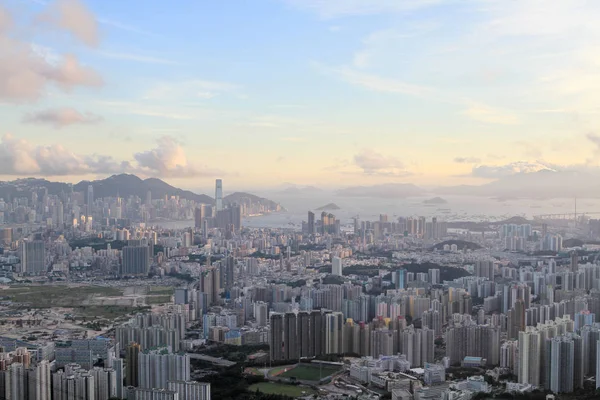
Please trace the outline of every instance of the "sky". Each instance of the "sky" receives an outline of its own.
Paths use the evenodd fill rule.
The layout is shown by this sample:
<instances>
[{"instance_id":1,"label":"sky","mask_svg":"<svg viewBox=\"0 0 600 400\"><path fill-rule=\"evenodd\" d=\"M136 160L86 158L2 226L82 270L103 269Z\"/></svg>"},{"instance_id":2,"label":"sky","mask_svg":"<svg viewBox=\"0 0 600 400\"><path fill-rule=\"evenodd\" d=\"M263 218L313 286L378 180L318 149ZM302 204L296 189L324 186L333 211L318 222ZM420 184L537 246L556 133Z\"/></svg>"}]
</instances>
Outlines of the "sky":
<instances>
[{"instance_id":1,"label":"sky","mask_svg":"<svg viewBox=\"0 0 600 400\"><path fill-rule=\"evenodd\" d=\"M208 187L217 177L233 188L270 187L286 183L335 187L396 182L435 186L485 183L498 178L544 170L597 170L600 152L599 112L600 70L600 1L589 0L340 0L162 1L156 0L2 0L0 10L0 180L32 176L74 182L123 172L160 178L184 188Z\"/></svg>"}]
</instances>

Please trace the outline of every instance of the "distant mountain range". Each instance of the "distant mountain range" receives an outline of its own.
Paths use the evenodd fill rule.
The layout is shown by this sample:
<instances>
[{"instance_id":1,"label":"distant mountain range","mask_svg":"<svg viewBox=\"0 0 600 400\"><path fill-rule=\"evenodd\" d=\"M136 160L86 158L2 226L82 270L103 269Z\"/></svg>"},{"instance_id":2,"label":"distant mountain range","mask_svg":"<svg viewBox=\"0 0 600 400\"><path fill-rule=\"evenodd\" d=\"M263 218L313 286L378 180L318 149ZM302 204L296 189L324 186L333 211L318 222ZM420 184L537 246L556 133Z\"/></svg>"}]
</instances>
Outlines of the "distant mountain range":
<instances>
[{"instance_id":1,"label":"distant mountain range","mask_svg":"<svg viewBox=\"0 0 600 400\"><path fill-rule=\"evenodd\" d=\"M600 197L600 173L592 171L567 171L542 170L535 172L513 174L482 185L470 185L446 186L429 189L422 188L412 184L400 183L393 183L368 186L353 186L337 190L336 195L346 197L362 197L401 198L427 196L431 194L494 197L501 199L516 199L520 198L539 199L544 199L564 197Z\"/></svg>"},{"instance_id":2,"label":"distant mountain range","mask_svg":"<svg viewBox=\"0 0 600 400\"><path fill-rule=\"evenodd\" d=\"M31 197L31 193L46 188L49 194L56 195L63 193L68 193L72 190L76 192L86 192L89 185L93 186L95 198L120 196L126 198L130 196L136 196L145 199L149 190L153 199L162 198L166 196L178 196L184 199L206 204L214 204L214 199L208 195L195 193L174 187L159 179L155 178L142 179L134 175L128 174L118 174L104 179L92 181L82 181L73 185L61 182L52 182L44 179L28 178L7 182L0 182L0 197L6 200L16 197ZM235 203L242 203L247 199L254 203L259 202L270 210L277 210L279 203L248 193L236 192L223 197L224 204Z\"/></svg>"}]
</instances>

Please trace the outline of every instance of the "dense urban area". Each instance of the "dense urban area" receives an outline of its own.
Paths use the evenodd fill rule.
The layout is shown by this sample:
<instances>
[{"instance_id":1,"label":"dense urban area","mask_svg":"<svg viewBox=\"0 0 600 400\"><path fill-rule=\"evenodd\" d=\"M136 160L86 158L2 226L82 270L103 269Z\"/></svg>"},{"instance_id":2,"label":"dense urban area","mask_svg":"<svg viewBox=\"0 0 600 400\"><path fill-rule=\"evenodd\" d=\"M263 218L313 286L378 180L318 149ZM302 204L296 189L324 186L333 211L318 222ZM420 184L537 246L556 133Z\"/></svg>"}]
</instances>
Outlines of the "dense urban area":
<instances>
[{"instance_id":1,"label":"dense urban area","mask_svg":"<svg viewBox=\"0 0 600 400\"><path fill-rule=\"evenodd\" d=\"M39 179L10 182L10 192L0 203L1 278L0 303L0 400L101 400L319 399L432 399L455 400L505 398L598 398L600 382L600 322L594 321L600 310L600 222L585 215L543 216L529 221L521 216L497 222L444 220L444 208L437 217L380 215L376 221L336 219L334 203L322 210L308 210L302 228L245 228L242 218L284 211L278 203L247 194L223 197L222 180L216 181L215 198L192 200L188 193L155 195L150 189L144 195L109 193L110 180L134 178L117 175L99 183L53 186ZM189 220L193 228L161 229L161 221Z\"/></svg>"}]
</instances>

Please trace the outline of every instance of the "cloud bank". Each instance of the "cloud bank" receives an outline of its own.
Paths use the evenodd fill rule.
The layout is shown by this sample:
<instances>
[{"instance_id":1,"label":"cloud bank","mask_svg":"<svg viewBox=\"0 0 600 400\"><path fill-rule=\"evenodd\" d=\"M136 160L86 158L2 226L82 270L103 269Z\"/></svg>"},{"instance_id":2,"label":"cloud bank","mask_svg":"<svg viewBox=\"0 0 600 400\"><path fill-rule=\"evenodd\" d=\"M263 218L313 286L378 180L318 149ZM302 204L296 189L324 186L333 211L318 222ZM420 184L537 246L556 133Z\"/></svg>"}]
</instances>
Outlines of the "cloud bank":
<instances>
[{"instance_id":1,"label":"cloud bank","mask_svg":"<svg viewBox=\"0 0 600 400\"><path fill-rule=\"evenodd\" d=\"M44 145L36 145L24 139L19 139L10 134L5 134L0 141L0 170L2 175L13 176L77 176L95 174L132 173L147 176L189 178L203 176L226 175L221 171L213 170L190 163L187 159L181 145L173 138L167 136L159 138L154 148L150 150L133 154L131 160L116 160L112 156L99 154L85 155L75 153L58 144Z\"/></svg>"},{"instance_id":2,"label":"cloud bank","mask_svg":"<svg viewBox=\"0 0 600 400\"><path fill-rule=\"evenodd\" d=\"M63 91L69 91L78 86L96 87L101 86L103 82L101 77L94 69L80 64L76 56L69 54L63 56L55 63L35 51L29 42L19 39L17 35L19 30L8 10L0 5L0 100L15 102L34 101L41 97L51 84ZM73 14L64 15L59 13L60 26L78 35L82 34L89 42L92 37L89 32L83 32L79 26L80 22L68 23L75 17L81 17L76 9ZM79 3L71 0L65 3L72 4ZM87 21L87 17L83 17L82 21Z\"/></svg>"}]
</instances>

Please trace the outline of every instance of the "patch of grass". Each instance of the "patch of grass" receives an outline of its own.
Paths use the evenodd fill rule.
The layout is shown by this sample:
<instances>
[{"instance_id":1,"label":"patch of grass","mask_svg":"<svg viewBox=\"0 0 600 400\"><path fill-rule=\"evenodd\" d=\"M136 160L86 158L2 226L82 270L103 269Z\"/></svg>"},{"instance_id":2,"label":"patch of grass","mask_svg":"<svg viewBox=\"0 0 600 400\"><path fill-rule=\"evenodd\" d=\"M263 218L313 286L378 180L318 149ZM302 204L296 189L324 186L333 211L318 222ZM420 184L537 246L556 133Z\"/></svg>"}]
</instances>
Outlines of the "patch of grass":
<instances>
[{"instance_id":1,"label":"patch of grass","mask_svg":"<svg viewBox=\"0 0 600 400\"><path fill-rule=\"evenodd\" d=\"M146 304L150 305L155 304L161 304L168 303L172 300L170 295L152 295L150 296L146 296Z\"/></svg>"},{"instance_id":2,"label":"patch of grass","mask_svg":"<svg viewBox=\"0 0 600 400\"><path fill-rule=\"evenodd\" d=\"M82 306L75 309L73 313L77 316L82 316L88 318L100 318L109 320L113 320L118 318L132 313L135 309L134 307L109 305L110 306Z\"/></svg>"},{"instance_id":3,"label":"patch of grass","mask_svg":"<svg viewBox=\"0 0 600 400\"><path fill-rule=\"evenodd\" d=\"M168 295L172 295L174 292L174 288L170 286L148 286L147 294L150 295L157 295L161 294Z\"/></svg>"},{"instance_id":4,"label":"patch of grass","mask_svg":"<svg viewBox=\"0 0 600 400\"><path fill-rule=\"evenodd\" d=\"M299 380L314 381L318 381L322 378L325 378L339 371L341 369L334 367L328 366L324 366L320 367L317 365L313 365L299 364L298 366L279 375L280 377L285 378L295 378Z\"/></svg>"},{"instance_id":5,"label":"patch of grass","mask_svg":"<svg viewBox=\"0 0 600 400\"><path fill-rule=\"evenodd\" d=\"M306 395L311 395L315 393L312 389L305 387L290 385L268 382L264 382L260 383L254 384L247 389L251 392L256 392L257 390L264 394L274 394L285 395L293 397L298 397Z\"/></svg>"},{"instance_id":6,"label":"patch of grass","mask_svg":"<svg viewBox=\"0 0 600 400\"><path fill-rule=\"evenodd\" d=\"M54 285L24 286L13 286L3 291L3 295L9 297L13 302L25 304L32 308L72 307L80 306L91 297L96 296L110 297L122 295L122 291L118 289L109 287L89 286L83 286L73 287Z\"/></svg>"}]
</instances>

